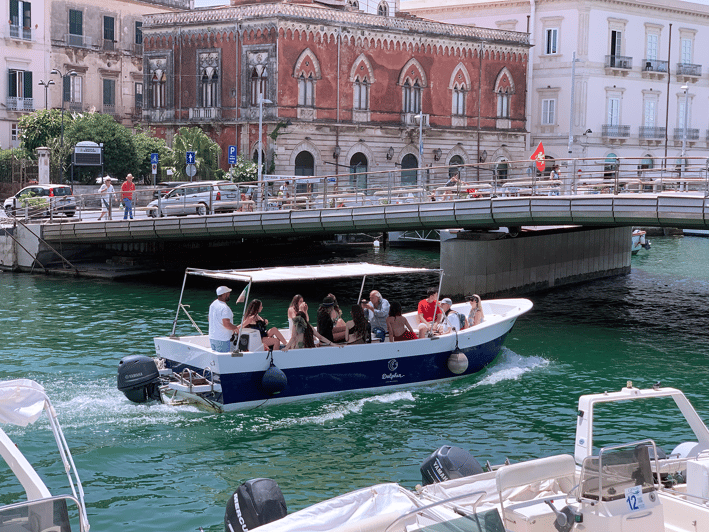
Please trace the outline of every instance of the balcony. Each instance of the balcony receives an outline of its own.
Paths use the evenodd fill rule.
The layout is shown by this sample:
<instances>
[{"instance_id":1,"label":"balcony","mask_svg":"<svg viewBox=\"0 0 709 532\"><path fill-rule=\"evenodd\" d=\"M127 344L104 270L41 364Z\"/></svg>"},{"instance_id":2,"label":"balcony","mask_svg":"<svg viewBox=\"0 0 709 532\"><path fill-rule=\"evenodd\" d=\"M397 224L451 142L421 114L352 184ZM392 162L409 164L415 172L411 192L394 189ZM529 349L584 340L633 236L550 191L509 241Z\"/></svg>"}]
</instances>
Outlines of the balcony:
<instances>
[{"instance_id":1,"label":"balcony","mask_svg":"<svg viewBox=\"0 0 709 532\"><path fill-rule=\"evenodd\" d=\"M132 55L137 56L142 56L143 54L143 44L134 44L136 43L132 44L130 50Z\"/></svg>"},{"instance_id":2,"label":"balcony","mask_svg":"<svg viewBox=\"0 0 709 532\"><path fill-rule=\"evenodd\" d=\"M65 42L67 46L75 47L90 48L92 45L92 41L91 37L86 36L82 35L69 34L65 34Z\"/></svg>"},{"instance_id":3,"label":"balcony","mask_svg":"<svg viewBox=\"0 0 709 532\"><path fill-rule=\"evenodd\" d=\"M33 98L21 98L8 96L6 102L6 107L8 111L16 111L23 112L27 111L29 112L34 111L34 105Z\"/></svg>"},{"instance_id":4,"label":"balcony","mask_svg":"<svg viewBox=\"0 0 709 532\"><path fill-rule=\"evenodd\" d=\"M414 127L420 127L419 118L418 119L419 113L402 113L402 121L404 125ZM423 127L429 127L429 114L423 114Z\"/></svg>"},{"instance_id":5,"label":"balcony","mask_svg":"<svg viewBox=\"0 0 709 532\"><path fill-rule=\"evenodd\" d=\"M630 138L630 125L613 125L603 124L602 127L602 136L608 139L612 139L616 138L621 139Z\"/></svg>"},{"instance_id":6,"label":"balcony","mask_svg":"<svg viewBox=\"0 0 709 532\"><path fill-rule=\"evenodd\" d=\"M677 76L680 80L685 81L696 81L700 78L702 74L701 69L702 71L701 65L692 64L684 63L677 63Z\"/></svg>"},{"instance_id":7,"label":"balcony","mask_svg":"<svg viewBox=\"0 0 709 532\"><path fill-rule=\"evenodd\" d=\"M102 107L102 113L105 114L109 115L116 116L116 109L115 105L107 104L103 104Z\"/></svg>"},{"instance_id":8,"label":"balcony","mask_svg":"<svg viewBox=\"0 0 709 532\"><path fill-rule=\"evenodd\" d=\"M643 59L641 71L642 71L642 76L646 78L656 78L660 79L667 75L669 66L668 61L664 61L655 59Z\"/></svg>"},{"instance_id":9,"label":"balcony","mask_svg":"<svg viewBox=\"0 0 709 532\"><path fill-rule=\"evenodd\" d=\"M77 113L83 111L83 103L81 102L67 102L68 111Z\"/></svg>"},{"instance_id":10,"label":"balcony","mask_svg":"<svg viewBox=\"0 0 709 532\"><path fill-rule=\"evenodd\" d=\"M189 108L189 119L197 121L200 120L221 119L221 108L215 107L199 107L197 108Z\"/></svg>"},{"instance_id":11,"label":"balcony","mask_svg":"<svg viewBox=\"0 0 709 532\"><path fill-rule=\"evenodd\" d=\"M174 114L171 109L161 108L156 109L143 109L143 117L145 121L152 122L162 122L170 120L174 118Z\"/></svg>"},{"instance_id":12,"label":"balcony","mask_svg":"<svg viewBox=\"0 0 709 532\"><path fill-rule=\"evenodd\" d=\"M661 140L665 138L666 128L662 127L640 126L639 131L639 135L640 139L645 140Z\"/></svg>"},{"instance_id":13,"label":"balcony","mask_svg":"<svg viewBox=\"0 0 709 532\"><path fill-rule=\"evenodd\" d=\"M615 55L606 55L605 58L605 68L611 72L615 74L619 73L625 76L632 68L632 57Z\"/></svg>"},{"instance_id":14,"label":"balcony","mask_svg":"<svg viewBox=\"0 0 709 532\"><path fill-rule=\"evenodd\" d=\"M10 24L9 29L9 34L10 38L23 40L30 41L34 40L33 37L33 32L32 28L15 25Z\"/></svg>"},{"instance_id":15,"label":"balcony","mask_svg":"<svg viewBox=\"0 0 709 532\"><path fill-rule=\"evenodd\" d=\"M689 141L697 141L699 138L699 129L691 128L687 128L686 133L687 131L686 140ZM683 141L685 137L684 136L684 128L674 128L673 141Z\"/></svg>"},{"instance_id":16,"label":"balcony","mask_svg":"<svg viewBox=\"0 0 709 532\"><path fill-rule=\"evenodd\" d=\"M110 39L103 39L103 43L102 48L103 51L115 51L116 47L115 45L115 41Z\"/></svg>"}]
</instances>

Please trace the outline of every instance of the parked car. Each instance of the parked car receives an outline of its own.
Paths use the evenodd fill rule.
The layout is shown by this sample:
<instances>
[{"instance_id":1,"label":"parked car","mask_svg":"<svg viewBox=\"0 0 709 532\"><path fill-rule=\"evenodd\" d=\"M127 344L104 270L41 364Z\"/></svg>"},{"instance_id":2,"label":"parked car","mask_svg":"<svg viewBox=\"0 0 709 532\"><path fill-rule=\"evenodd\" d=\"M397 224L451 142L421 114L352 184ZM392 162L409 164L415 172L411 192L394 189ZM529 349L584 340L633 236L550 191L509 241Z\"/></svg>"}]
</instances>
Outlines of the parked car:
<instances>
[{"instance_id":1,"label":"parked car","mask_svg":"<svg viewBox=\"0 0 709 532\"><path fill-rule=\"evenodd\" d=\"M205 215L210 213L227 212L237 209L241 198L237 185L228 181L203 181L194 182L178 186L161 198L150 202L147 207L147 214L152 217L175 215L187 215L192 214Z\"/></svg>"},{"instance_id":2,"label":"parked car","mask_svg":"<svg viewBox=\"0 0 709 532\"><path fill-rule=\"evenodd\" d=\"M158 199L158 197L163 197L176 187L183 185L190 184L190 182L182 181L176 181L172 182L160 182L156 185L157 187L153 194L153 199Z\"/></svg>"},{"instance_id":3,"label":"parked car","mask_svg":"<svg viewBox=\"0 0 709 532\"><path fill-rule=\"evenodd\" d=\"M53 214L63 213L68 217L74 216L76 209L76 200L72 193L71 187L66 185L39 184L35 184L22 189L16 194L5 200L3 205L5 212L9 215L23 214L26 211L31 216L42 216L49 215L51 209Z\"/></svg>"}]
</instances>

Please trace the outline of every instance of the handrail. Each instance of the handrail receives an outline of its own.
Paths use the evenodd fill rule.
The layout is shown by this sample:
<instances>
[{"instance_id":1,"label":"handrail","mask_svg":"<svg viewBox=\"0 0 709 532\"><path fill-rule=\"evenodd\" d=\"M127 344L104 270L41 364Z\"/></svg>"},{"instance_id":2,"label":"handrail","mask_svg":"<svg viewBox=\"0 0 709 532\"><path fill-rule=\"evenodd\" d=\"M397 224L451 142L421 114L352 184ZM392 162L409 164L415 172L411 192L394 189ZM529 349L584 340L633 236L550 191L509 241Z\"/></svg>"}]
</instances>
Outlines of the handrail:
<instances>
[{"instance_id":1,"label":"handrail","mask_svg":"<svg viewBox=\"0 0 709 532\"><path fill-rule=\"evenodd\" d=\"M477 495L478 496L473 505L473 514L466 513L462 507L455 505L455 511L462 517L466 517L476 514L478 504L479 504L483 497L487 492L483 490L470 493L466 493L445 499L438 500L432 503L408 512L400 516L387 527L384 532L388 532L395 525L411 516L415 515L441 505L446 504L459 500L472 497Z\"/></svg>"}]
</instances>

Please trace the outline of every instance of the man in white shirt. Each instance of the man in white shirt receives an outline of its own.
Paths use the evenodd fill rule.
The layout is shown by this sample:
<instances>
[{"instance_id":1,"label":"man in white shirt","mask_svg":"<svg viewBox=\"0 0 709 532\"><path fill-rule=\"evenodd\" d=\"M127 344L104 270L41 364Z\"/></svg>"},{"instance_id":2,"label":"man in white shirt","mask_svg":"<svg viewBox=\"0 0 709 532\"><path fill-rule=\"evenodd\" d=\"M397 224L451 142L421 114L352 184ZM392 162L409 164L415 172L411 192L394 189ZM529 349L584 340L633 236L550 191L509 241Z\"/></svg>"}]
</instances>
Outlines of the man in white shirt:
<instances>
[{"instance_id":1,"label":"man in white shirt","mask_svg":"<svg viewBox=\"0 0 709 532\"><path fill-rule=\"evenodd\" d=\"M233 313L227 303L230 298L231 289L225 286L221 286L216 289L217 299L213 301L209 308L209 336L211 349L218 352L230 352L230 341L233 333L239 331L239 326L233 324Z\"/></svg>"},{"instance_id":2,"label":"man in white shirt","mask_svg":"<svg viewBox=\"0 0 709 532\"><path fill-rule=\"evenodd\" d=\"M459 331L465 327L465 318L461 319L461 315L456 311L452 309L452 300L449 298L444 298L440 300L440 306L444 313L444 318L439 327L440 327L439 331L444 334L452 331L453 330Z\"/></svg>"}]
</instances>

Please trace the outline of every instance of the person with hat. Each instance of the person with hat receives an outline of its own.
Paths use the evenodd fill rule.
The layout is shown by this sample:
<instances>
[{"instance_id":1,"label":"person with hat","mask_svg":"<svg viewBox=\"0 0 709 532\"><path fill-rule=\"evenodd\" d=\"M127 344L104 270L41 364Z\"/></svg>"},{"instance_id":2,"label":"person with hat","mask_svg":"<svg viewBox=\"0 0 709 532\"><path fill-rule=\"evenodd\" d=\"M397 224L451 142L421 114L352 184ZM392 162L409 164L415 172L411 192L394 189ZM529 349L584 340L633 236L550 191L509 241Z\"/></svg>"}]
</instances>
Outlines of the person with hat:
<instances>
[{"instance_id":1,"label":"person with hat","mask_svg":"<svg viewBox=\"0 0 709 532\"><path fill-rule=\"evenodd\" d=\"M448 298L441 299L439 304L444 316L442 321L438 329L439 332L444 334L454 330L459 331L467 327L467 320L465 316L452 309L452 300Z\"/></svg>"},{"instance_id":2,"label":"person with hat","mask_svg":"<svg viewBox=\"0 0 709 532\"><path fill-rule=\"evenodd\" d=\"M467 318L468 326L474 326L480 324L484 318L484 314L482 308L482 303L479 295L475 294L464 297L470 303L471 307Z\"/></svg>"},{"instance_id":3,"label":"person with hat","mask_svg":"<svg viewBox=\"0 0 709 532\"><path fill-rule=\"evenodd\" d=\"M386 321L389 315L390 309L390 305L388 301L382 297L380 292L373 289L370 293L369 301L363 300L361 304L363 308L367 313L372 332L379 341L384 342L388 334L388 327Z\"/></svg>"},{"instance_id":4,"label":"person with hat","mask_svg":"<svg viewBox=\"0 0 709 532\"><path fill-rule=\"evenodd\" d=\"M336 342L335 337L335 329L337 328L338 342L344 339L345 324L341 317L335 296L329 293L323 300L317 311L317 332L332 343Z\"/></svg>"},{"instance_id":5,"label":"person with hat","mask_svg":"<svg viewBox=\"0 0 709 532\"><path fill-rule=\"evenodd\" d=\"M124 215L123 219L126 220L130 215L130 219L133 219L133 208L132 204L133 200L133 193L136 189L135 185L133 182L133 176L129 173L126 177L126 181L122 184L121 188L122 194L122 200L125 208Z\"/></svg>"},{"instance_id":6,"label":"person with hat","mask_svg":"<svg viewBox=\"0 0 709 532\"><path fill-rule=\"evenodd\" d=\"M231 348L230 341L233 334L239 332L239 326L233 324L233 313L227 303L230 300L231 288L225 286L221 286L216 289L217 298L212 303L209 308L209 337L211 349L218 352L230 352Z\"/></svg>"},{"instance_id":7,"label":"person with hat","mask_svg":"<svg viewBox=\"0 0 709 532\"><path fill-rule=\"evenodd\" d=\"M98 219L99 220L103 219L104 214L107 214L107 219L110 220L112 219L111 214L111 203L113 198L114 192L114 188L111 183L111 178L108 176L106 176L103 181L103 185L100 187L99 192L101 204L101 213Z\"/></svg>"}]
</instances>

